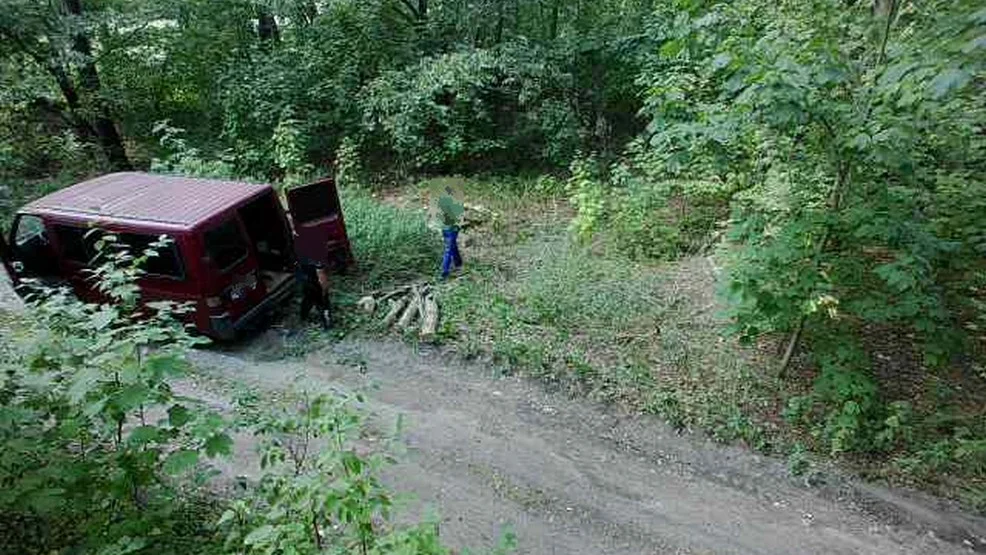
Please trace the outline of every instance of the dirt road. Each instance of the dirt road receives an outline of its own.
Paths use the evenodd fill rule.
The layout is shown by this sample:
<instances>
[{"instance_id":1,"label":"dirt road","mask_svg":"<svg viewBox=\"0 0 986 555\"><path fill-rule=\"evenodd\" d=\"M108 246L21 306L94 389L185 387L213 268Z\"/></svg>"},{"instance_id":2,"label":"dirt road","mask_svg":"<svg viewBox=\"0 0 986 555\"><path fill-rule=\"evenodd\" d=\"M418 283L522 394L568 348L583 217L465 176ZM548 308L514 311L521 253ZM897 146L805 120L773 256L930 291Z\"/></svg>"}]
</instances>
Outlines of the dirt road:
<instances>
[{"instance_id":1,"label":"dirt road","mask_svg":"<svg viewBox=\"0 0 986 555\"><path fill-rule=\"evenodd\" d=\"M398 491L414 497L403 512L410 519L435 510L441 517L441 535L451 547L490 547L507 525L519 538L521 554L658 554L725 553L748 554L938 554L986 552L986 520L952 511L940 501L918 500L829 473L821 484L807 485L789 475L782 461L755 455L744 449L713 444L698 436L677 434L655 419L622 415L614 409L548 392L542 386L517 378L497 376L483 364L465 364L435 351L417 352L405 344L383 341L346 341L302 360L267 362L253 361L248 351L226 354L210 349L191 354L200 370L179 385L180 391L227 410L234 391L244 385L271 393L297 386L296 379L310 389L338 388L367 391L375 427L389 428L401 414L406 418L405 452L399 464L387 470L386 480ZM238 436L233 459L219 463L225 475L256 475L259 466L251 437ZM17 303L0 274L0 309L17 309Z\"/></svg>"},{"instance_id":2,"label":"dirt road","mask_svg":"<svg viewBox=\"0 0 986 555\"><path fill-rule=\"evenodd\" d=\"M400 464L387 470L386 478L398 491L412 494L417 500L406 509L410 516L433 509L440 514L442 537L453 547L493 545L504 526L511 525L520 540L520 553L555 554L653 554L674 553L805 554L967 553L986 549L986 522L900 497L895 493L829 474L822 485L808 486L789 475L783 462L686 435L678 435L654 419L622 415L609 408L547 392L542 386L520 379L495 376L482 365L463 364L436 351L420 353L401 343L349 340L301 361L253 362L241 356L201 350L193 355L203 374L182 386L187 393L219 401L240 383L268 391L290 388L298 376L307 387L369 391L368 406L378 426L390 426L400 414L406 416L405 453ZM226 471L252 474L257 461L242 437L236 459Z\"/></svg>"}]
</instances>

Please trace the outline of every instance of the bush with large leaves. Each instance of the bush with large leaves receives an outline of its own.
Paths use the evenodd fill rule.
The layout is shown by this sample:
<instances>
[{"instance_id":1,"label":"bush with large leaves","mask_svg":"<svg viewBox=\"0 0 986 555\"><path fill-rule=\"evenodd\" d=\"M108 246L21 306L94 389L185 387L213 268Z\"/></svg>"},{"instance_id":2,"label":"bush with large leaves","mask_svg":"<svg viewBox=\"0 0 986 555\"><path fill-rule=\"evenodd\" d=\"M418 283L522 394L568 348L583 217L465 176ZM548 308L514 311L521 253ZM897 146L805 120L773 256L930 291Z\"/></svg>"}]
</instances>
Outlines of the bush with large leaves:
<instances>
[{"instance_id":1,"label":"bush with large leaves","mask_svg":"<svg viewBox=\"0 0 986 555\"><path fill-rule=\"evenodd\" d=\"M861 352L868 329L891 326L913 333L923 345L928 364L945 364L969 345L959 324L981 308L983 253L986 213L983 209L986 101L983 91L986 13L978 2L910 2L844 3L831 0L715 3L681 0L657 10L650 29L662 42L641 79L648 92L644 108L651 121L649 132L638 145L637 165L652 179L685 176L725 183L732 193L723 200L731 206L729 289L738 333L749 339L770 332L790 333L782 366L786 367L805 341L822 369L813 398L833 410L821 432L833 451L872 448L878 429L867 424L886 416L867 370L870 358Z\"/></svg>"},{"instance_id":2,"label":"bush with large leaves","mask_svg":"<svg viewBox=\"0 0 986 555\"><path fill-rule=\"evenodd\" d=\"M193 339L176 317L183 308L167 302L140 304L136 281L143 263L162 242L136 257L107 243L113 236L104 238L103 262L93 273L106 304L81 303L67 289L39 290L29 305L30 311L21 323L3 331L18 336L3 343L0 384L0 511L3 515L5 544L22 550L44 552L73 545L87 552L126 552L153 544L163 551L178 547L171 542L191 540L196 533L175 534L170 529L188 504L176 502L176 492L184 483L173 478L194 471L200 458L227 453L232 443L223 418L172 392L170 380L186 371L184 352L200 340Z\"/></svg>"}]
</instances>

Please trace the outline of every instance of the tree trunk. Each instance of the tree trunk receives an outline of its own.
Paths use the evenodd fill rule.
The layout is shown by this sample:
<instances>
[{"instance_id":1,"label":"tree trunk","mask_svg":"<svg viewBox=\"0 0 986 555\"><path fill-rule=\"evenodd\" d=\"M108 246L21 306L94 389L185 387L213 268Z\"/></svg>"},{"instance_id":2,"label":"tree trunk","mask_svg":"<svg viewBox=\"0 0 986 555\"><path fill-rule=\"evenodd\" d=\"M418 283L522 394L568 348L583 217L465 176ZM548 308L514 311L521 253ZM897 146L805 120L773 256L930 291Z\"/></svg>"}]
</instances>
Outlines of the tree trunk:
<instances>
[{"instance_id":1,"label":"tree trunk","mask_svg":"<svg viewBox=\"0 0 986 555\"><path fill-rule=\"evenodd\" d=\"M399 316L406 306L407 302L406 298L402 298L391 302L391 306L389 311L385 317L383 323L384 328L388 328L394 324Z\"/></svg>"},{"instance_id":2,"label":"tree trunk","mask_svg":"<svg viewBox=\"0 0 986 555\"><path fill-rule=\"evenodd\" d=\"M415 286L413 286L409 298L409 302L404 312L401 316L396 325L401 329L408 329L413 323L415 319L421 310L422 306L421 291Z\"/></svg>"},{"instance_id":3,"label":"tree trunk","mask_svg":"<svg viewBox=\"0 0 986 555\"><path fill-rule=\"evenodd\" d=\"M549 29L551 41L557 39L558 35L558 29L560 9L561 0L554 0L553 2Z\"/></svg>"},{"instance_id":4,"label":"tree trunk","mask_svg":"<svg viewBox=\"0 0 986 555\"><path fill-rule=\"evenodd\" d=\"M91 43L84 31L78 29L73 38L73 49L84 60L79 70L80 85L91 99L92 120L90 126L110 165L114 170L121 171L131 170L132 166L127 155L122 139L111 116L108 106L101 95L101 83L92 53ZM80 105L78 92L72 85L64 71L60 67L52 70L70 107L76 114L76 119L85 120L85 116L79 113ZM82 17L81 0L64 0L64 6L70 15Z\"/></svg>"},{"instance_id":5,"label":"tree trunk","mask_svg":"<svg viewBox=\"0 0 986 555\"><path fill-rule=\"evenodd\" d=\"M495 34L494 43L499 45L502 41L504 28L505 10L505 0L499 0L497 14L497 22L495 30Z\"/></svg>"},{"instance_id":6,"label":"tree trunk","mask_svg":"<svg viewBox=\"0 0 986 555\"><path fill-rule=\"evenodd\" d=\"M47 69L48 71L55 79L60 91L65 99L68 110L68 119L75 130L80 140L90 142L98 139L96 131L90 123L83 117L78 93L63 67L52 62Z\"/></svg>"}]
</instances>

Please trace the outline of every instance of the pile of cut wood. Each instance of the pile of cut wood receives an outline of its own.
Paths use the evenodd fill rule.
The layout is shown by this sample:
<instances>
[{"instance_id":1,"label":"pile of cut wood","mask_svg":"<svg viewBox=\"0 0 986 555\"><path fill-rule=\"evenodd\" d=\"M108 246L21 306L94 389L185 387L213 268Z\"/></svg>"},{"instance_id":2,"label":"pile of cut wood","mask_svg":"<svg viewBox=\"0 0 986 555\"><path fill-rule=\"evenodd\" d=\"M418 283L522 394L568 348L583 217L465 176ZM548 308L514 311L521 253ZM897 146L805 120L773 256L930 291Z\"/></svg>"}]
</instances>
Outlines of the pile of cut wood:
<instances>
[{"instance_id":1,"label":"pile of cut wood","mask_svg":"<svg viewBox=\"0 0 986 555\"><path fill-rule=\"evenodd\" d=\"M399 331L409 330L419 326L419 336L425 340L431 340L435 337L439 321L439 307L429 284L413 284L400 287L392 291L377 295L371 294L360 299L356 305L367 314L375 314L377 310L386 308L385 315L382 322L385 328L394 328Z\"/></svg>"}]
</instances>

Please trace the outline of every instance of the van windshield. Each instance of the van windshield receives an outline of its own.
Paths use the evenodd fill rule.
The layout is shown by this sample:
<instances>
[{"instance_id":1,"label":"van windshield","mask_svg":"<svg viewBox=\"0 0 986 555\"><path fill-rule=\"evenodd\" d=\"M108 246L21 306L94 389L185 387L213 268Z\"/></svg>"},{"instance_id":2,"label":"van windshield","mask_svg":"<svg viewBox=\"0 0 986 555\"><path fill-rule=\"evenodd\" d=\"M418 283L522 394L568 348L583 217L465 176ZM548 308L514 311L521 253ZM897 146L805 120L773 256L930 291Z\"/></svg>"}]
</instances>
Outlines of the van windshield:
<instances>
[{"instance_id":1,"label":"van windshield","mask_svg":"<svg viewBox=\"0 0 986 555\"><path fill-rule=\"evenodd\" d=\"M248 248L237 221L235 217L204 233L205 246L207 253L217 267L222 271L228 270L247 256Z\"/></svg>"}]
</instances>

